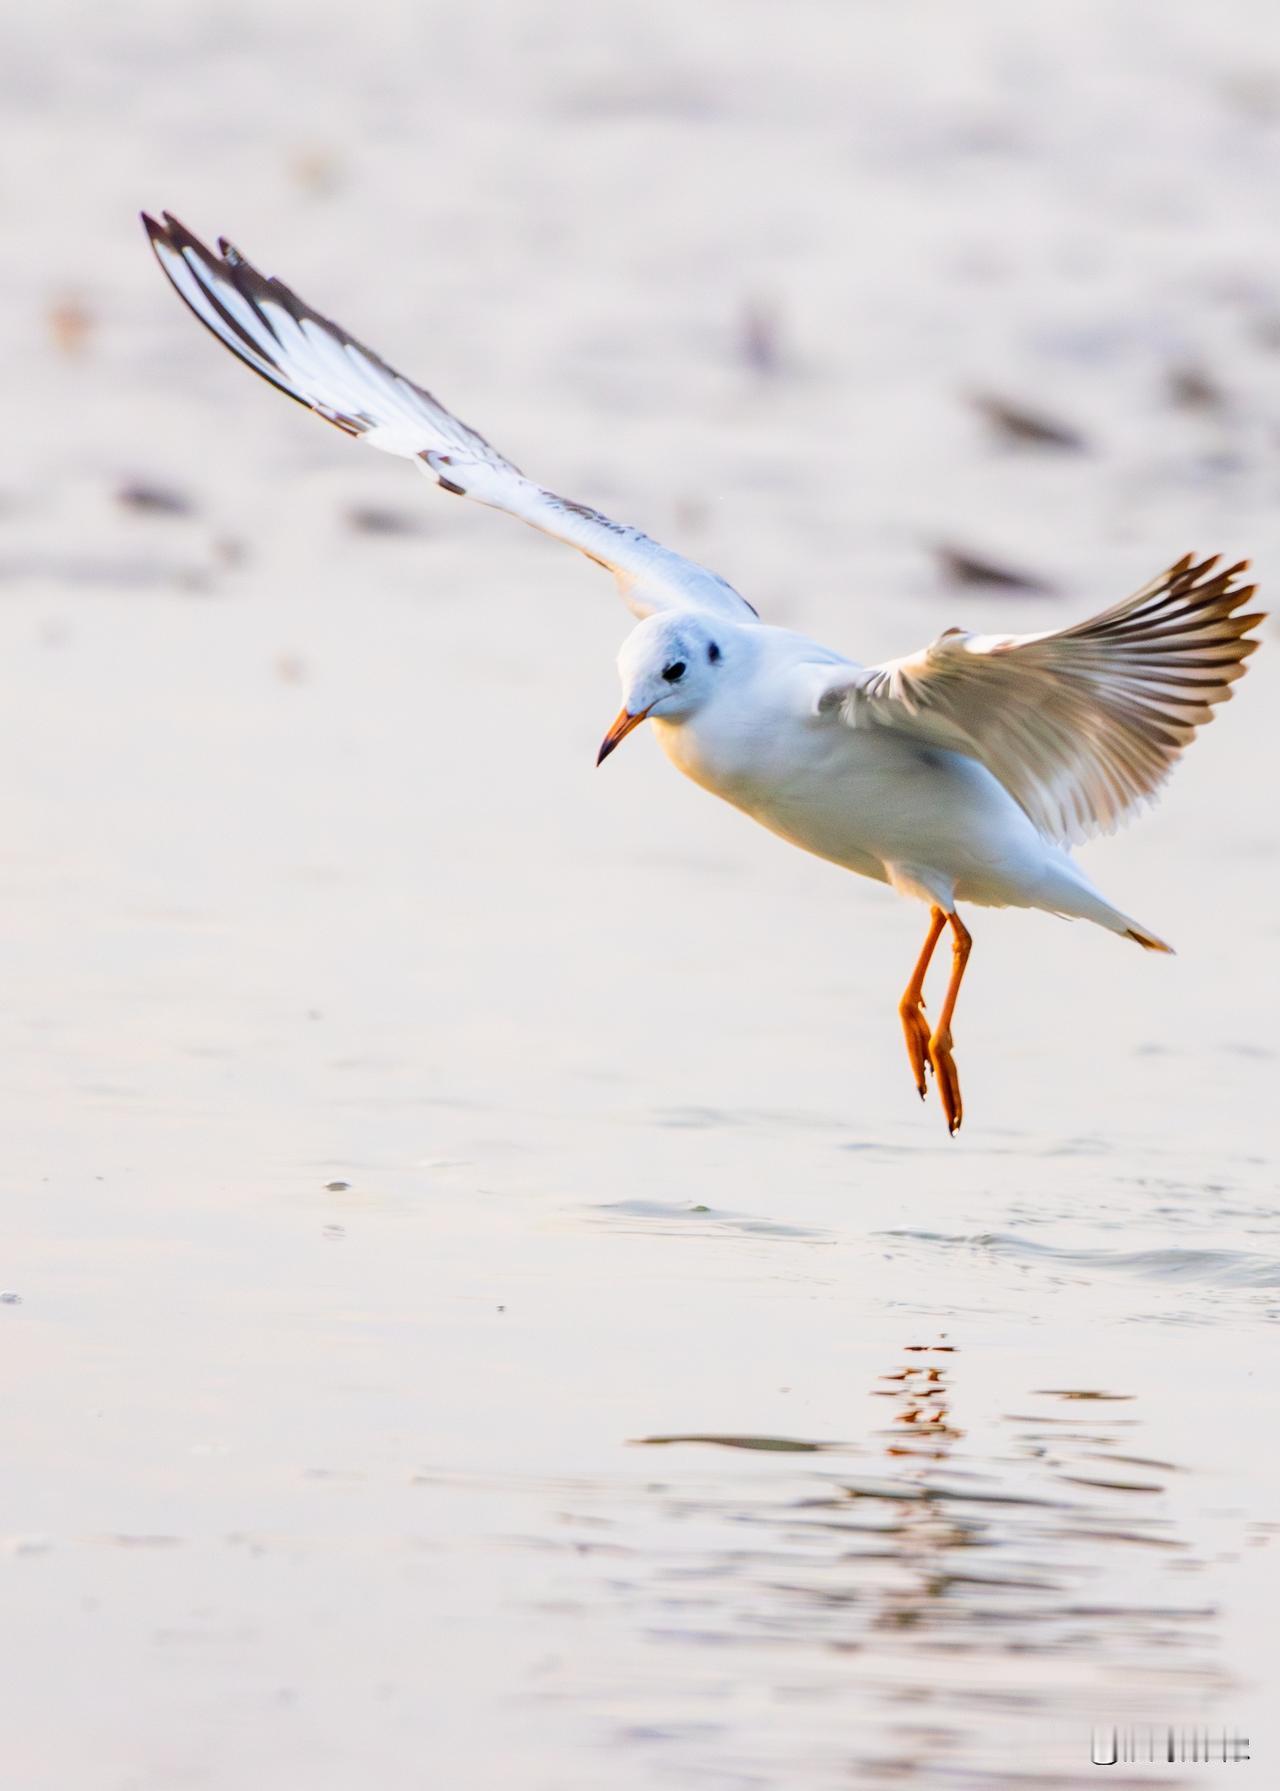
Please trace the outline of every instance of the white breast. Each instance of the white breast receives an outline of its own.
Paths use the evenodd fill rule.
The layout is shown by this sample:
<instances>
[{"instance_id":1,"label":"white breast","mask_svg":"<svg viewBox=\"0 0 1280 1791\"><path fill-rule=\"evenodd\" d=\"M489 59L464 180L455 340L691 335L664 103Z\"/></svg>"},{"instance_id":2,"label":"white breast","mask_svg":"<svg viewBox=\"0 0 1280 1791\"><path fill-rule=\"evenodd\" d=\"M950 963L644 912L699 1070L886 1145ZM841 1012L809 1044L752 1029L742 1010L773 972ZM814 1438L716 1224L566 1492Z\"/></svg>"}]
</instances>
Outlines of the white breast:
<instances>
[{"instance_id":1,"label":"white breast","mask_svg":"<svg viewBox=\"0 0 1280 1791\"><path fill-rule=\"evenodd\" d=\"M933 867L951 881L987 884L992 873L1022 882L1043 860L1045 844L1015 800L976 762L878 728L856 729L767 701L715 701L681 724L654 720L664 752L685 775L805 851L882 881L892 866Z\"/></svg>"},{"instance_id":2,"label":"white breast","mask_svg":"<svg viewBox=\"0 0 1280 1791\"><path fill-rule=\"evenodd\" d=\"M673 764L694 782L742 810L776 834L817 855L878 878L884 877L883 866L865 844L885 795L881 760L902 758L899 741L872 742L818 718L799 717L768 702L714 702L683 723L653 720L661 745Z\"/></svg>"}]
</instances>

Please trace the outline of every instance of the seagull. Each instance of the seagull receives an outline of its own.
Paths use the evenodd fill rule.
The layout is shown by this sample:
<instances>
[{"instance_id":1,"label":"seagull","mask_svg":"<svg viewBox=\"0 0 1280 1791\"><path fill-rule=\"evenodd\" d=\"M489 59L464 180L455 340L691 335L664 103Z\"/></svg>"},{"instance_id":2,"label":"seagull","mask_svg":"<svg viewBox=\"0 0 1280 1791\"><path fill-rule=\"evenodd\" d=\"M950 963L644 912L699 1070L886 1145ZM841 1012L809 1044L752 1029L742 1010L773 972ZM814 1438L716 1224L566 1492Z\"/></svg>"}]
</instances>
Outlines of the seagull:
<instances>
[{"instance_id":1,"label":"seagull","mask_svg":"<svg viewBox=\"0 0 1280 1791\"><path fill-rule=\"evenodd\" d=\"M1071 845L1114 828L1154 797L1189 742L1243 675L1261 613L1240 613L1256 587L1240 583L1247 561L1218 572L1216 559L1182 558L1129 598L1072 627L1018 635L975 634L954 626L914 654L866 666L793 631L769 625L724 578L587 506L541 488L439 402L220 238L216 254L167 212L142 218L163 272L199 320L249 368L348 435L413 462L447 492L505 512L576 548L611 574L637 623L618 655L623 704L599 748L598 764L646 720L675 768L791 844L926 904L929 930L898 1006L912 1079L923 1100L931 1071L951 1136L964 1117L951 1028L973 941L957 906L1022 907L1089 921L1154 953L1173 950L1155 932L1108 902L1072 857ZM945 930L952 944L951 975L934 1025L925 1018L925 972Z\"/></svg>"}]
</instances>

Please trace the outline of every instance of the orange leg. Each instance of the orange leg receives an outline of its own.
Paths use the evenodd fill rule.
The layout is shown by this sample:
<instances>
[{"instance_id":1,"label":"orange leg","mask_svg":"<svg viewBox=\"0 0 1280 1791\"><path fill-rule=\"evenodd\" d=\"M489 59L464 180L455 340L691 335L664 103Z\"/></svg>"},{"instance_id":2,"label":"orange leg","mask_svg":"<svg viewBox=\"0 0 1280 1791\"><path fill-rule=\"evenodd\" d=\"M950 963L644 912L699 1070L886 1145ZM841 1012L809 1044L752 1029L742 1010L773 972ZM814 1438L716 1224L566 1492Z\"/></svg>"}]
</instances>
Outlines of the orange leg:
<instances>
[{"instance_id":1,"label":"orange leg","mask_svg":"<svg viewBox=\"0 0 1280 1791\"><path fill-rule=\"evenodd\" d=\"M917 1089L922 1101L926 1096L926 1066L928 1062L930 1030L922 1012L924 1006L923 991L924 979L935 948L946 923L946 916L940 907L934 906L931 910L930 928L924 946L899 1004L899 1011L903 1027L908 1057Z\"/></svg>"},{"instance_id":2,"label":"orange leg","mask_svg":"<svg viewBox=\"0 0 1280 1791\"><path fill-rule=\"evenodd\" d=\"M950 1134L954 1136L960 1128L964 1116L958 1076L952 1055L951 1021L972 945L971 936L955 912L945 916L950 925L953 937L953 963L952 974L937 1026L928 1042L928 1055L933 1067Z\"/></svg>"}]
</instances>

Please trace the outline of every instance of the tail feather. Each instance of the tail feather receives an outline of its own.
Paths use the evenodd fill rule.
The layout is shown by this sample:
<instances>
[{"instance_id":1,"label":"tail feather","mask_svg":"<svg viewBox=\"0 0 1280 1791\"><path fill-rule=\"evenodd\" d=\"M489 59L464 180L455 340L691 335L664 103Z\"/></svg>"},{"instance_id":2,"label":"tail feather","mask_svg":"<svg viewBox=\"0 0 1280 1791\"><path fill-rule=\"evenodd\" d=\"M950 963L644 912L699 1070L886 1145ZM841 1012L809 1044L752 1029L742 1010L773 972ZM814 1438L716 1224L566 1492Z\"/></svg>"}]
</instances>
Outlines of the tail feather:
<instances>
[{"instance_id":1,"label":"tail feather","mask_svg":"<svg viewBox=\"0 0 1280 1791\"><path fill-rule=\"evenodd\" d=\"M1077 863L1063 852L1049 872L1041 891L1041 906L1066 917L1083 919L1131 940L1146 950L1173 955L1174 948L1136 919L1115 907L1097 890Z\"/></svg>"},{"instance_id":2,"label":"tail feather","mask_svg":"<svg viewBox=\"0 0 1280 1791\"><path fill-rule=\"evenodd\" d=\"M1174 955L1174 948L1165 941L1135 925L1130 925L1124 929L1124 936L1132 940L1145 950Z\"/></svg>"}]
</instances>

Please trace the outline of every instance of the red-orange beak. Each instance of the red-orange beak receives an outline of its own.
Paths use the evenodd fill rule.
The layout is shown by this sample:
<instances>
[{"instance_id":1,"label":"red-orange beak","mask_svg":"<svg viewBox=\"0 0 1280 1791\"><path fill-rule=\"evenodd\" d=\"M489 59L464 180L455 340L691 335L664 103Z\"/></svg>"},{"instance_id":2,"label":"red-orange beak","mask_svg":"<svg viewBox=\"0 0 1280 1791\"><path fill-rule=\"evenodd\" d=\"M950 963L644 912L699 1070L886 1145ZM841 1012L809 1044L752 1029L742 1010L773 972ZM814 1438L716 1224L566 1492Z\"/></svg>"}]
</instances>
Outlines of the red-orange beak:
<instances>
[{"instance_id":1,"label":"red-orange beak","mask_svg":"<svg viewBox=\"0 0 1280 1791\"><path fill-rule=\"evenodd\" d=\"M619 713L606 734L599 750L596 763L598 767L610 755L626 736L645 720L650 712L650 707L632 715L624 708Z\"/></svg>"}]
</instances>

